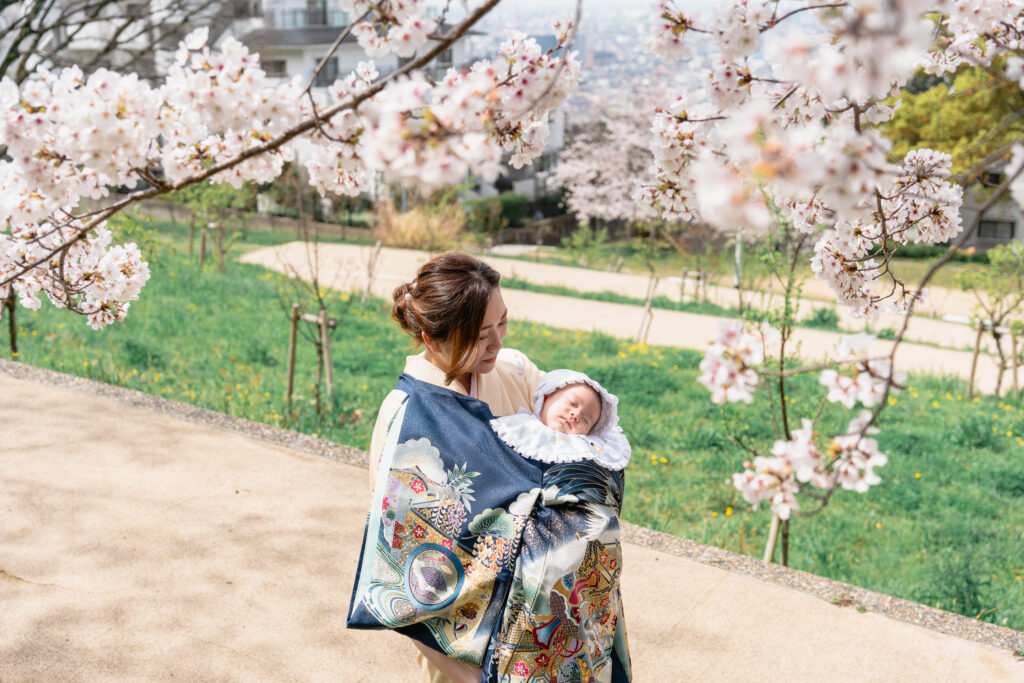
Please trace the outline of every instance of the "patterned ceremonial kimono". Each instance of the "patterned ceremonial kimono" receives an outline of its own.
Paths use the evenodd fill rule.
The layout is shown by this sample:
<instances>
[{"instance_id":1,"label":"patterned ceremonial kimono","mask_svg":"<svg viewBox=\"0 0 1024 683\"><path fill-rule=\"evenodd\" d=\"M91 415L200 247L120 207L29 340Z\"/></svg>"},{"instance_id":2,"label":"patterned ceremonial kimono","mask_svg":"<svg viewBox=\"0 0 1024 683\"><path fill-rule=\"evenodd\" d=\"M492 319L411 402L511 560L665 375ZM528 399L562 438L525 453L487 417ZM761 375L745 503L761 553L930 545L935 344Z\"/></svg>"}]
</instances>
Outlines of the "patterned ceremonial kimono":
<instances>
[{"instance_id":1,"label":"patterned ceremonial kimono","mask_svg":"<svg viewBox=\"0 0 1024 683\"><path fill-rule=\"evenodd\" d=\"M347 624L355 628L393 628L457 660L484 667L484 681L629 681L629 659L619 591L621 551L618 517L622 498L622 475L590 462L547 464L522 458L495 435L488 422L494 417L484 402L403 375L396 388L408 395L393 424L382 454Z\"/></svg>"}]
</instances>

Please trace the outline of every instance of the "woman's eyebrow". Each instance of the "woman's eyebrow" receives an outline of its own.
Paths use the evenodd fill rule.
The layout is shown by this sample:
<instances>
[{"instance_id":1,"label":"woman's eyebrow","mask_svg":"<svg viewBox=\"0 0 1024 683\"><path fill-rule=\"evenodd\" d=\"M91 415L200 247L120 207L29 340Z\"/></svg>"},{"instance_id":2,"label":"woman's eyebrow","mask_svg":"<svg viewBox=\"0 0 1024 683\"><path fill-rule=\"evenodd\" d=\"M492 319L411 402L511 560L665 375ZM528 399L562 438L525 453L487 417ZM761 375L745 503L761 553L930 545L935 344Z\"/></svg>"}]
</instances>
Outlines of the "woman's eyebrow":
<instances>
[{"instance_id":1,"label":"woman's eyebrow","mask_svg":"<svg viewBox=\"0 0 1024 683\"><path fill-rule=\"evenodd\" d=\"M494 323L490 325L486 325L481 327L481 331L488 329L495 326L497 324L499 324L506 319L507 315L507 307L497 323Z\"/></svg>"}]
</instances>

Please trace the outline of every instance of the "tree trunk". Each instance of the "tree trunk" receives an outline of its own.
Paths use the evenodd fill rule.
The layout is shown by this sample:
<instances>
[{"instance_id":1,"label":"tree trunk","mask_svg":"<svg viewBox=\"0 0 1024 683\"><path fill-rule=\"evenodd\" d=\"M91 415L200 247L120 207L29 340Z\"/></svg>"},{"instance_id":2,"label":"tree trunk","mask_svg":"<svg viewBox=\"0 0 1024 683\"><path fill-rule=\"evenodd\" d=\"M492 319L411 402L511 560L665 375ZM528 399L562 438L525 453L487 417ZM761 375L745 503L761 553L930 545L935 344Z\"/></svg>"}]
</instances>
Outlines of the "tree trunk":
<instances>
[{"instance_id":1,"label":"tree trunk","mask_svg":"<svg viewBox=\"0 0 1024 683\"><path fill-rule=\"evenodd\" d=\"M291 313L291 320L289 340L288 361L288 368L286 394L286 400L287 406L290 412L294 382L296 351L296 338L299 313L300 308L298 304L292 304Z\"/></svg>"},{"instance_id":2,"label":"tree trunk","mask_svg":"<svg viewBox=\"0 0 1024 683\"><path fill-rule=\"evenodd\" d=\"M1012 382L1013 390L1015 395L1019 394L1018 365L1018 358L1015 328L1011 327L1010 335L1011 349L1011 360Z\"/></svg>"},{"instance_id":3,"label":"tree trunk","mask_svg":"<svg viewBox=\"0 0 1024 683\"><path fill-rule=\"evenodd\" d=\"M976 337L973 354L967 396L969 398L973 398L976 370L980 348L981 339L984 329L984 324L980 320L976 322Z\"/></svg>"},{"instance_id":4,"label":"tree trunk","mask_svg":"<svg viewBox=\"0 0 1024 683\"><path fill-rule=\"evenodd\" d=\"M782 522L781 552L782 558L782 565L788 567L789 553L789 542L790 518Z\"/></svg>"},{"instance_id":5,"label":"tree trunk","mask_svg":"<svg viewBox=\"0 0 1024 683\"><path fill-rule=\"evenodd\" d=\"M0 318L2 318L3 313L6 312L8 316L9 343L12 358L16 358L18 354L17 339L16 308L15 294L12 287L2 302L2 310L0 310Z\"/></svg>"},{"instance_id":6,"label":"tree trunk","mask_svg":"<svg viewBox=\"0 0 1024 683\"><path fill-rule=\"evenodd\" d=\"M772 561L778 536L778 532L781 520L777 515L773 514L770 529L763 556L763 561L767 563Z\"/></svg>"},{"instance_id":7,"label":"tree trunk","mask_svg":"<svg viewBox=\"0 0 1024 683\"><path fill-rule=\"evenodd\" d=\"M1001 340L1002 335L996 331L997 323L993 320L993 325L992 334L997 348L999 368L997 375L997 383L995 389L995 394L998 398L1000 395L1003 378L1008 365L1007 360L1003 351Z\"/></svg>"},{"instance_id":8,"label":"tree trunk","mask_svg":"<svg viewBox=\"0 0 1024 683\"><path fill-rule=\"evenodd\" d=\"M218 263L218 272L223 272L224 268L225 254L225 244L224 233L225 233L223 217L217 222L217 241Z\"/></svg>"},{"instance_id":9,"label":"tree trunk","mask_svg":"<svg viewBox=\"0 0 1024 683\"><path fill-rule=\"evenodd\" d=\"M315 410L316 414L322 415L321 400L321 384L323 379L324 369L324 363L323 346L319 334L314 341L316 350L317 362L317 369L316 382L314 386Z\"/></svg>"}]
</instances>

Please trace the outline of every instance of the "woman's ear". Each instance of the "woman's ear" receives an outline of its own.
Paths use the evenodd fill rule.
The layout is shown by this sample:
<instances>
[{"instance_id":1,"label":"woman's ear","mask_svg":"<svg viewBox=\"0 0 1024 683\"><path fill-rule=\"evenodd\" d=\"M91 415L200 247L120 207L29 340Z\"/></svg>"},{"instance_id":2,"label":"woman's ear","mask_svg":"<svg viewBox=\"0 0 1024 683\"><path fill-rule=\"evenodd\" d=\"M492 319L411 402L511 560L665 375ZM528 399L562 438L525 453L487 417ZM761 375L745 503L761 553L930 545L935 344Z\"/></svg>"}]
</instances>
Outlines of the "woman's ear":
<instances>
[{"instance_id":1,"label":"woman's ear","mask_svg":"<svg viewBox=\"0 0 1024 683\"><path fill-rule=\"evenodd\" d=\"M442 354L442 344L425 333L427 332L422 332L421 337L428 350L433 354Z\"/></svg>"}]
</instances>

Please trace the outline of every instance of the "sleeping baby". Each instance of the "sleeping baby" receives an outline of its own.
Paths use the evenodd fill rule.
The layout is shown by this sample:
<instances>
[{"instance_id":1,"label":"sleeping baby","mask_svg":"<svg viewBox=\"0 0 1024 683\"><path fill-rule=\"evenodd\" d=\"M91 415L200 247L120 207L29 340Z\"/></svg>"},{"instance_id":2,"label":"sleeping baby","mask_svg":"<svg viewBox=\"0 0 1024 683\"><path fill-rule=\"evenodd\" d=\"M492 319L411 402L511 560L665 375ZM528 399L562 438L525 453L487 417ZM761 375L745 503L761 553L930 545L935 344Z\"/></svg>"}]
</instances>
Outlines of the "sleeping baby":
<instances>
[{"instance_id":1,"label":"sleeping baby","mask_svg":"<svg viewBox=\"0 0 1024 683\"><path fill-rule=\"evenodd\" d=\"M618 424L617 405L618 399L584 373L563 369L548 372L543 376L533 397L534 413L523 410L518 414L492 419L491 424L497 435L523 457L547 463L592 461L612 471L622 470L629 462L631 448Z\"/></svg>"}]
</instances>

